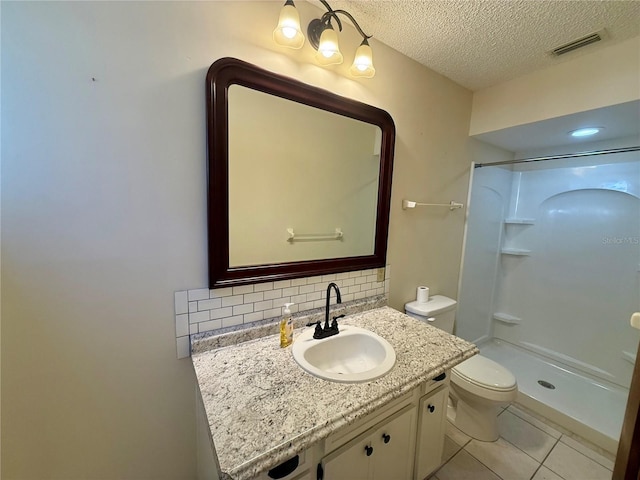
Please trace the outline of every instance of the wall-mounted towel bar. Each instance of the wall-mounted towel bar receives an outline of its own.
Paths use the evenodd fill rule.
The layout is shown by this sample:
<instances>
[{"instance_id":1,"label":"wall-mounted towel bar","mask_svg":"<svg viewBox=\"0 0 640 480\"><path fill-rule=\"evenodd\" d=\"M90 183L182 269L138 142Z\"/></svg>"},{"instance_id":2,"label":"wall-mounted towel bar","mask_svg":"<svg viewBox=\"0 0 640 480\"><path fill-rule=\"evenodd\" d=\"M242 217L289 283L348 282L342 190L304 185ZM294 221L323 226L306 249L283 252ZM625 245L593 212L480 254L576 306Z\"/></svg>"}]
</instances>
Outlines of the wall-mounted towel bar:
<instances>
[{"instance_id":1,"label":"wall-mounted towel bar","mask_svg":"<svg viewBox=\"0 0 640 480\"><path fill-rule=\"evenodd\" d=\"M333 240L340 240L344 237L341 228L336 228L334 232L325 234L321 233L296 233L293 228L287 228L288 236L287 242L302 241L310 241Z\"/></svg>"},{"instance_id":2,"label":"wall-mounted towel bar","mask_svg":"<svg viewBox=\"0 0 640 480\"><path fill-rule=\"evenodd\" d=\"M417 206L426 206L443 207L447 207L451 210L463 208L463 204L453 201L447 204L422 203L412 201L404 199L402 201L402 210L415 208Z\"/></svg>"}]
</instances>

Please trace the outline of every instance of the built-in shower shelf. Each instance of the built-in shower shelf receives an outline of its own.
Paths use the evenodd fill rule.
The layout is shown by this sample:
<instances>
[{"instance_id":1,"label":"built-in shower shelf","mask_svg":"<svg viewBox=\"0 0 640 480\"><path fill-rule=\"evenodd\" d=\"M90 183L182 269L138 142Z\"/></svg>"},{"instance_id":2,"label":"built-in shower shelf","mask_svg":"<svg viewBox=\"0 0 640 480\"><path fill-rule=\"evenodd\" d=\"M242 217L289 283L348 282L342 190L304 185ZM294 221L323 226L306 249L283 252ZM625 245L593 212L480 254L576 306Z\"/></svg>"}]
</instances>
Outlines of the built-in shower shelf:
<instances>
[{"instance_id":1,"label":"built-in shower shelf","mask_svg":"<svg viewBox=\"0 0 640 480\"><path fill-rule=\"evenodd\" d=\"M506 218L504 221L505 224L528 225L531 225L535 223L535 219L531 218L520 218L512 217L510 218Z\"/></svg>"},{"instance_id":2,"label":"built-in shower shelf","mask_svg":"<svg viewBox=\"0 0 640 480\"><path fill-rule=\"evenodd\" d=\"M503 323L510 324L520 324L521 322L521 318L505 313L497 312L493 314L493 319Z\"/></svg>"},{"instance_id":3,"label":"built-in shower shelf","mask_svg":"<svg viewBox=\"0 0 640 480\"><path fill-rule=\"evenodd\" d=\"M531 250L516 248L502 248L501 253L505 255L522 256L529 256L531 252Z\"/></svg>"}]
</instances>

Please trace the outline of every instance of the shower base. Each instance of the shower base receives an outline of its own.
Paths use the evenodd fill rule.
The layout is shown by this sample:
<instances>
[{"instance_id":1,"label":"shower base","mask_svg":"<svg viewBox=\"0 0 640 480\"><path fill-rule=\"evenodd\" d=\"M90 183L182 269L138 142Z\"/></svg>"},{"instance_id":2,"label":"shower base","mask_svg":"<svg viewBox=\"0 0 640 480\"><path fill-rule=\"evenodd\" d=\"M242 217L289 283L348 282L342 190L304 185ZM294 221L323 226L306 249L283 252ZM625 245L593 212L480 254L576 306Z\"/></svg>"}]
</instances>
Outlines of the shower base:
<instances>
[{"instance_id":1,"label":"shower base","mask_svg":"<svg viewBox=\"0 0 640 480\"><path fill-rule=\"evenodd\" d=\"M545 417L570 431L615 454L621 430L629 390L590 377L531 352L498 339L493 339L479 345L481 354L503 365L513 373L517 380L519 392L517 401L524 406Z\"/></svg>"}]
</instances>

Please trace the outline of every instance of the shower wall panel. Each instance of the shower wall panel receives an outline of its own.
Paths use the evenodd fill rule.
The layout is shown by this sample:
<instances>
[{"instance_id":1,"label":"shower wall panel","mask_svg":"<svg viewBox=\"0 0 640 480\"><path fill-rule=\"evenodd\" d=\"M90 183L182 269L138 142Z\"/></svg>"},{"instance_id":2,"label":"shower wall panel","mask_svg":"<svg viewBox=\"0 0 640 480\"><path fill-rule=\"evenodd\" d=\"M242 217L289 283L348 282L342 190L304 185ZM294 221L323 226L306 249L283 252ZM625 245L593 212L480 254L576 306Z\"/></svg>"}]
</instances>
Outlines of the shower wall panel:
<instances>
[{"instance_id":1,"label":"shower wall panel","mask_svg":"<svg viewBox=\"0 0 640 480\"><path fill-rule=\"evenodd\" d=\"M510 168L504 167L479 168L474 171L469 207L464 257L456 319L456 334L472 342L479 343L491 336L491 320L493 312L493 303L500 256L500 248L503 226L503 219L507 211L511 194L512 174Z\"/></svg>"},{"instance_id":2,"label":"shower wall panel","mask_svg":"<svg viewBox=\"0 0 640 480\"><path fill-rule=\"evenodd\" d=\"M628 387L640 333L628 327L631 313L640 309L640 162L636 152L633 161L610 163L603 157L603 164L552 168L526 165L511 174L512 185L508 205L501 208L505 215L500 236L500 257L493 298L493 336L550 357L614 383ZM465 338L478 327L469 328L464 314L462 330ZM462 293L462 308L467 303L469 286ZM472 219L476 212L471 204L469 223L483 220ZM466 276L467 260L471 264L478 262L465 256L464 272ZM475 250L490 248L486 246L469 249L470 256ZM473 242L470 228L467 243ZM475 318L481 327L486 320Z\"/></svg>"}]
</instances>

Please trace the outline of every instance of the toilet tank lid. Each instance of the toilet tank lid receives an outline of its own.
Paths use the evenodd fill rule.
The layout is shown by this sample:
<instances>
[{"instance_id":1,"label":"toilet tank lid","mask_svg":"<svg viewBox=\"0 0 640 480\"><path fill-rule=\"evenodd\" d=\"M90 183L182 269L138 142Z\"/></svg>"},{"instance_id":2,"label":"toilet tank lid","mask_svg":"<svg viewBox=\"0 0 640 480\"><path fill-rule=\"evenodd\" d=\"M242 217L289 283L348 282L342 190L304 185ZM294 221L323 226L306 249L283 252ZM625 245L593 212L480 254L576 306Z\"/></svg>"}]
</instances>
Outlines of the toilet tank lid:
<instances>
[{"instance_id":1,"label":"toilet tank lid","mask_svg":"<svg viewBox=\"0 0 640 480\"><path fill-rule=\"evenodd\" d=\"M405 305L405 310L411 313L424 316L436 315L445 312L454 308L457 304L456 300L440 295L434 295L430 297L428 302L424 303L420 303L417 301L410 302Z\"/></svg>"}]
</instances>

